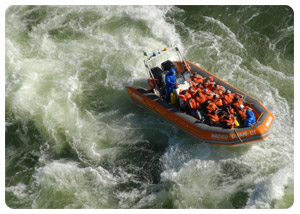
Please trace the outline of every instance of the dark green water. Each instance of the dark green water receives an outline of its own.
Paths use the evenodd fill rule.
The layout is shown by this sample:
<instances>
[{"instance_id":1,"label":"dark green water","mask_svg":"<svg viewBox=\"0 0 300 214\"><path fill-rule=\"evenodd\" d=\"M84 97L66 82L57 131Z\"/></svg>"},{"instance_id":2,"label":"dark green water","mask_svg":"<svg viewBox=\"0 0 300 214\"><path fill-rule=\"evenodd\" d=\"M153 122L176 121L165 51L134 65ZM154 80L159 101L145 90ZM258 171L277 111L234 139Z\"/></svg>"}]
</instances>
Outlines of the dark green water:
<instances>
[{"instance_id":1,"label":"dark green water","mask_svg":"<svg viewBox=\"0 0 300 214\"><path fill-rule=\"evenodd\" d=\"M294 201L294 14L291 8L286 6L134 6L60 6L11 6L6 11L6 44L5 118L6 122L5 145L5 188L5 203L12 208L289 208ZM227 148L200 144L185 134L157 116L131 102L125 89L127 85L146 85L147 75L143 66L143 53L176 45L190 59L237 87L259 99L276 116L268 139L253 147Z\"/></svg>"}]
</instances>

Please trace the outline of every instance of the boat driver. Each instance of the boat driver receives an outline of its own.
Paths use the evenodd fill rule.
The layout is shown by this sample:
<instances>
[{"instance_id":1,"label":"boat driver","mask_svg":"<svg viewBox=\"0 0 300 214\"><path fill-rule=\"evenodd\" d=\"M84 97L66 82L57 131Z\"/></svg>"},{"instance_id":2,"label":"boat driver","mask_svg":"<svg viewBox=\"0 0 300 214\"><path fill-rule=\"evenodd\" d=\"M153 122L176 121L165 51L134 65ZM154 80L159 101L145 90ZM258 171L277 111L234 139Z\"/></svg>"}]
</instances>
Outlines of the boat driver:
<instances>
[{"instance_id":1,"label":"boat driver","mask_svg":"<svg viewBox=\"0 0 300 214\"><path fill-rule=\"evenodd\" d=\"M245 127L249 127L256 123L256 119L255 115L250 107L247 107L246 114Z\"/></svg>"},{"instance_id":2,"label":"boat driver","mask_svg":"<svg viewBox=\"0 0 300 214\"><path fill-rule=\"evenodd\" d=\"M176 81L176 72L174 68L170 68L170 71L166 74L165 78L166 86L166 99L169 103L170 101L170 96L173 90L177 84Z\"/></svg>"}]
</instances>

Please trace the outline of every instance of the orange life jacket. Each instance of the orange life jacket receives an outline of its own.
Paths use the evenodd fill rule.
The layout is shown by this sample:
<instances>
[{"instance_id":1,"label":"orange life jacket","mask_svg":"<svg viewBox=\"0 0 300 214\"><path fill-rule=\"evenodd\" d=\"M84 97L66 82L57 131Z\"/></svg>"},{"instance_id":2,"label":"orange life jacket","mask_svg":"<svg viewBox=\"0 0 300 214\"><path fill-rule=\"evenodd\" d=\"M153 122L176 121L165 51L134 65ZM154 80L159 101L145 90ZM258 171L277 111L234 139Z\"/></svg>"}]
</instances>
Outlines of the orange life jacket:
<instances>
[{"instance_id":1,"label":"orange life jacket","mask_svg":"<svg viewBox=\"0 0 300 214\"><path fill-rule=\"evenodd\" d=\"M221 96L223 93L222 87L219 85L216 87L218 88L214 87L214 89L212 89L217 95Z\"/></svg>"},{"instance_id":2,"label":"orange life jacket","mask_svg":"<svg viewBox=\"0 0 300 214\"><path fill-rule=\"evenodd\" d=\"M202 94L203 89L199 87L199 86L198 84L197 91L199 91L202 95L203 93Z\"/></svg>"},{"instance_id":3,"label":"orange life jacket","mask_svg":"<svg viewBox=\"0 0 300 214\"><path fill-rule=\"evenodd\" d=\"M221 122L224 122L226 127L232 128L233 126L234 128L234 123L235 119L233 115L230 115L229 118L223 117L221 120Z\"/></svg>"},{"instance_id":4,"label":"orange life jacket","mask_svg":"<svg viewBox=\"0 0 300 214\"><path fill-rule=\"evenodd\" d=\"M211 102L208 106L207 104L206 110L207 108L208 113L212 113L210 112L217 110L218 108L215 103Z\"/></svg>"},{"instance_id":5,"label":"orange life jacket","mask_svg":"<svg viewBox=\"0 0 300 214\"><path fill-rule=\"evenodd\" d=\"M189 107L194 110L196 110L198 107L198 105L196 101L194 100L196 99L191 99L188 103Z\"/></svg>"},{"instance_id":6,"label":"orange life jacket","mask_svg":"<svg viewBox=\"0 0 300 214\"><path fill-rule=\"evenodd\" d=\"M195 97L197 91L197 87L195 86L190 86L189 88L189 92L193 98L194 97Z\"/></svg>"},{"instance_id":7,"label":"orange life jacket","mask_svg":"<svg viewBox=\"0 0 300 214\"><path fill-rule=\"evenodd\" d=\"M211 100L213 97L213 95L212 94L208 94L207 96L206 94L207 99Z\"/></svg>"},{"instance_id":8,"label":"orange life jacket","mask_svg":"<svg viewBox=\"0 0 300 214\"><path fill-rule=\"evenodd\" d=\"M213 76L207 76L209 77L205 77L204 82L210 81L213 82Z\"/></svg>"},{"instance_id":9,"label":"orange life jacket","mask_svg":"<svg viewBox=\"0 0 300 214\"><path fill-rule=\"evenodd\" d=\"M224 95L224 99L226 100L227 104L231 104L233 100L234 96L235 95L231 93L229 94Z\"/></svg>"},{"instance_id":10,"label":"orange life jacket","mask_svg":"<svg viewBox=\"0 0 300 214\"><path fill-rule=\"evenodd\" d=\"M207 88L209 87L209 81L205 81L204 83L203 81L203 86Z\"/></svg>"},{"instance_id":11,"label":"orange life jacket","mask_svg":"<svg viewBox=\"0 0 300 214\"><path fill-rule=\"evenodd\" d=\"M235 113L234 107L233 109L231 106L232 105L227 105L226 108L226 113L229 113L234 115Z\"/></svg>"},{"instance_id":12,"label":"orange life jacket","mask_svg":"<svg viewBox=\"0 0 300 214\"><path fill-rule=\"evenodd\" d=\"M210 81L207 87L209 89L213 91L214 89L215 82L212 82Z\"/></svg>"},{"instance_id":13,"label":"orange life jacket","mask_svg":"<svg viewBox=\"0 0 300 214\"><path fill-rule=\"evenodd\" d=\"M231 114L235 114L235 110L232 108L230 108L229 111Z\"/></svg>"},{"instance_id":14,"label":"orange life jacket","mask_svg":"<svg viewBox=\"0 0 300 214\"><path fill-rule=\"evenodd\" d=\"M218 124L220 119L219 120L219 116L217 114L213 115L214 114L209 114L207 115L213 123Z\"/></svg>"},{"instance_id":15,"label":"orange life jacket","mask_svg":"<svg viewBox=\"0 0 300 214\"><path fill-rule=\"evenodd\" d=\"M190 70L191 72L191 68L188 62L186 60L184 65L183 63L183 70L185 71ZM186 67L186 65L187 65L187 66Z\"/></svg>"},{"instance_id":16,"label":"orange life jacket","mask_svg":"<svg viewBox=\"0 0 300 214\"><path fill-rule=\"evenodd\" d=\"M202 89L200 89L200 91L201 95L207 97L207 96L206 92Z\"/></svg>"},{"instance_id":17,"label":"orange life jacket","mask_svg":"<svg viewBox=\"0 0 300 214\"><path fill-rule=\"evenodd\" d=\"M188 99L188 98L192 97L191 96L189 92L187 91L186 90L186 94L182 95L184 94L179 94L179 98L181 98L185 103Z\"/></svg>"},{"instance_id":18,"label":"orange life jacket","mask_svg":"<svg viewBox=\"0 0 300 214\"><path fill-rule=\"evenodd\" d=\"M213 101L218 107L223 106L223 103L221 99L219 98L215 99L217 100L213 100Z\"/></svg>"},{"instance_id":19,"label":"orange life jacket","mask_svg":"<svg viewBox=\"0 0 300 214\"><path fill-rule=\"evenodd\" d=\"M198 84L201 83L203 83L203 78L200 76L202 75L196 74L196 76L192 76L191 79Z\"/></svg>"},{"instance_id":20,"label":"orange life jacket","mask_svg":"<svg viewBox=\"0 0 300 214\"><path fill-rule=\"evenodd\" d=\"M240 114L241 118L243 121L246 120L247 116L246 113L246 109L242 110L239 110L238 113Z\"/></svg>"},{"instance_id":21,"label":"orange life jacket","mask_svg":"<svg viewBox=\"0 0 300 214\"><path fill-rule=\"evenodd\" d=\"M222 88L221 90L217 89L214 90L214 91L217 95L222 96L223 92Z\"/></svg>"},{"instance_id":22,"label":"orange life jacket","mask_svg":"<svg viewBox=\"0 0 300 214\"><path fill-rule=\"evenodd\" d=\"M155 84L153 79L151 78L149 78L148 81L147 81L150 88L153 89L155 88Z\"/></svg>"},{"instance_id":23,"label":"orange life jacket","mask_svg":"<svg viewBox=\"0 0 300 214\"><path fill-rule=\"evenodd\" d=\"M233 101L233 105L236 111L240 111L239 110L240 105L243 105L243 103L241 99L240 98L239 96L237 101Z\"/></svg>"},{"instance_id":24,"label":"orange life jacket","mask_svg":"<svg viewBox=\"0 0 300 214\"><path fill-rule=\"evenodd\" d=\"M190 78L186 80L190 85L191 86L195 86L197 84Z\"/></svg>"},{"instance_id":25,"label":"orange life jacket","mask_svg":"<svg viewBox=\"0 0 300 214\"><path fill-rule=\"evenodd\" d=\"M206 88L207 92L206 93L205 89L202 90L202 94L206 96L207 99L211 100L213 97L212 93L210 89Z\"/></svg>"},{"instance_id":26,"label":"orange life jacket","mask_svg":"<svg viewBox=\"0 0 300 214\"><path fill-rule=\"evenodd\" d=\"M205 98L207 97L201 94L201 97L197 96L196 95L196 99L195 97L196 101L200 106L204 104L207 99Z\"/></svg>"}]
</instances>

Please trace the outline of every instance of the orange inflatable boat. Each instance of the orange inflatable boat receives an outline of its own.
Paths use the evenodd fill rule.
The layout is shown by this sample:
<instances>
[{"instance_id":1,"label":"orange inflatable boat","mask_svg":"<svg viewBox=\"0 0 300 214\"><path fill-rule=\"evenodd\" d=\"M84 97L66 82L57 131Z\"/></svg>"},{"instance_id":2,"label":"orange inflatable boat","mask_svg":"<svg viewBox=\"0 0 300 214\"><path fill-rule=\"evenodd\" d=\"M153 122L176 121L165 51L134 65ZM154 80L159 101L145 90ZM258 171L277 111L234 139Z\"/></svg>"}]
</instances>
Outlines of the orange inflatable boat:
<instances>
[{"instance_id":1,"label":"orange inflatable boat","mask_svg":"<svg viewBox=\"0 0 300 214\"><path fill-rule=\"evenodd\" d=\"M149 75L148 81L149 89L141 87L128 86L126 88L132 100L155 112L160 116L164 118L196 139L201 142L218 145L231 146L243 145L248 144L262 140L269 136L269 130L274 118L273 114L258 100L241 91L218 77L192 62L185 60L176 46L175 48L165 49L153 54L144 61L146 69ZM223 90L238 95L242 98L244 106L249 106L255 116L255 121L251 126L247 127L243 124L244 121L235 122L235 126L229 127L219 124L211 124L208 119L207 112L203 109L195 115L190 114L182 108L182 100L180 100L180 94L183 91L188 91L190 87L194 84L191 80L191 76L195 76L195 74L199 74L204 79L212 76L214 84L221 86ZM165 92L165 76L169 71L170 66L176 70L177 87L174 88L170 101L166 101ZM174 57L170 52L176 53Z\"/></svg>"}]
</instances>

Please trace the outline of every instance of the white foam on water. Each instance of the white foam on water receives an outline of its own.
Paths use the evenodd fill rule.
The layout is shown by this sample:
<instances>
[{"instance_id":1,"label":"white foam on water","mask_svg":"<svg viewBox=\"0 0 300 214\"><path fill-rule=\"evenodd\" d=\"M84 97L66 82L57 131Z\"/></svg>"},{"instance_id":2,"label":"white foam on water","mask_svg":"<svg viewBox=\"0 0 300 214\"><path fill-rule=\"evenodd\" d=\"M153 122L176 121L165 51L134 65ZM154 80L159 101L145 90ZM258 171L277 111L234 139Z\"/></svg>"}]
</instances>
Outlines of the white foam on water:
<instances>
[{"instance_id":1,"label":"white foam on water","mask_svg":"<svg viewBox=\"0 0 300 214\"><path fill-rule=\"evenodd\" d=\"M165 17L171 7L129 7L105 7L61 7L49 8L46 17L29 31L22 19L23 14L18 12L7 13L7 21L13 16L15 21L7 27L6 50L7 63L6 78L6 100L15 118L22 121L32 121L38 130L44 137L49 139L45 146L41 145L40 167L36 169L29 185L19 184L15 186L7 187L6 191L12 193L19 199L25 201L33 201L32 208L51 207L74 208L102 208L121 207L125 208L145 206L145 202L136 205L142 196L144 201L151 201L154 196L147 197L147 182L140 190L134 189L130 191L117 191L117 184L134 181L138 182L135 177L122 169L111 169L118 171L117 176L96 165L106 157L117 160L118 154L122 152L117 146L133 145L141 140L142 135L134 136L135 130L129 127L132 114L122 116L121 121L119 111L114 109L101 112L90 111L82 108L86 93L97 89L97 84L108 90L123 92L125 84L147 76L143 66L143 50L149 52L155 49L181 43L173 25L166 22ZM53 161L49 160L52 156L48 154L51 147L58 154L63 151L66 146L70 146L81 162L92 167L83 167L74 162L65 160ZM139 27L125 25L113 33L113 29L105 28L110 22L116 24L126 18L144 26L150 32L142 36ZM76 21L76 14L84 15L89 12L96 12L100 18L86 25L80 20ZM68 29L79 34L79 38L67 37L60 41L59 31ZM18 35L22 31L28 31L26 39L21 44ZM39 10L38 6L26 12L25 16ZM106 77L100 79L98 74L106 72ZM92 82L85 77L95 77ZM75 19L67 20L75 13ZM24 27L12 28L18 24ZM99 100L103 99L100 94Z\"/></svg>"},{"instance_id":2,"label":"white foam on water","mask_svg":"<svg viewBox=\"0 0 300 214\"><path fill-rule=\"evenodd\" d=\"M255 12L252 16L251 14L251 17L244 21L243 25L246 25L247 24L252 20L259 15L261 14L258 12L256 14Z\"/></svg>"},{"instance_id":3,"label":"white foam on water","mask_svg":"<svg viewBox=\"0 0 300 214\"><path fill-rule=\"evenodd\" d=\"M61 207L64 208L88 208L105 206L105 204L109 204L109 199L108 195L111 188L119 182L115 177L106 170L101 167L94 168L90 167L79 167L77 162L57 161L53 161L40 168L39 167L33 177L34 179L31 185L40 190L33 195L32 208L47 207L51 207L51 205L57 203L57 206L65 206L67 203L67 207ZM62 200L61 204L56 200ZM94 195L98 195L96 199Z\"/></svg>"},{"instance_id":4,"label":"white foam on water","mask_svg":"<svg viewBox=\"0 0 300 214\"><path fill-rule=\"evenodd\" d=\"M274 41L273 39L273 43L275 46L284 39L288 38L292 38L294 35L294 26L289 26L286 28L282 29L277 32L280 33L280 37L279 35ZM282 50L285 51L285 50L286 49Z\"/></svg>"},{"instance_id":5,"label":"white foam on water","mask_svg":"<svg viewBox=\"0 0 300 214\"><path fill-rule=\"evenodd\" d=\"M250 194L249 201L248 199L247 204L245 208L253 208L255 209L260 208L267 209L272 208L271 206L272 202L276 200L280 200L284 195L285 193L285 189L290 182L293 182L293 172L294 174L293 168L289 167L285 168L283 168L277 171L276 173L268 175L269 176L257 178L255 181L255 188L250 190L249 189Z\"/></svg>"},{"instance_id":6,"label":"white foam on water","mask_svg":"<svg viewBox=\"0 0 300 214\"><path fill-rule=\"evenodd\" d=\"M238 45L240 47L238 48L244 49L244 47L238 40L236 37L236 36L230 29L230 28L220 21L216 19L215 19L212 17L203 16L207 22L210 22L215 24L220 27L223 31L224 32L227 34L230 39L234 41L234 43Z\"/></svg>"},{"instance_id":7,"label":"white foam on water","mask_svg":"<svg viewBox=\"0 0 300 214\"><path fill-rule=\"evenodd\" d=\"M175 43L180 43L174 27L166 22L164 18L170 7L134 7L128 6L122 7L106 6L104 7L83 7L79 9L75 7L60 7L50 10L47 18L37 25L28 33L30 52L37 54L27 59L20 53L24 52L17 42L13 42L9 39L5 42L8 44L7 55L11 68L7 71L7 75L19 76L20 87L11 91L9 87L7 96L16 114L20 117L33 119L39 129L52 138L58 152L68 141L80 157L97 160L101 149L101 141L119 143L120 139L126 139L126 129L120 126L114 127L97 120L103 115L94 115L89 112L82 112L75 99L82 96L86 82L81 80L80 76L86 72L83 63L89 61L107 70L107 77L97 82L102 86L119 90L123 90L128 77L120 78L116 74L126 71L131 73L132 79L147 75L142 66L142 51ZM125 27L114 34L97 28L116 18L123 19L127 17L132 20L145 22L145 24L151 32L151 36L139 37L137 28ZM50 34L51 30L62 28L70 28L77 32L82 32L85 38L77 40L66 40L62 43L57 43ZM74 20L64 23L70 15L83 13L92 11L100 14L99 19L89 25L83 26ZM103 57L101 63L94 62L98 54ZM112 64L112 60L117 61L117 66ZM100 71L95 69L91 74ZM28 14L37 8L26 12Z\"/></svg>"},{"instance_id":8,"label":"white foam on water","mask_svg":"<svg viewBox=\"0 0 300 214\"><path fill-rule=\"evenodd\" d=\"M282 72L276 70L269 66L264 65L260 63L256 58L254 61L254 66L258 68L257 69L261 72L266 74L267 75L272 75L274 77L279 79L278 81L286 80L290 81L294 81L294 77L293 76L289 76Z\"/></svg>"},{"instance_id":9,"label":"white foam on water","mask_svg":"<svg viewBox=\"0 0 300 214\"><path fill-rule=\"evenodd\" d=\"M10 186L5 188L6 193L7 192L10 192L14 194L18 199L22 199L29 196L28 195L26 192L27 188L27 185L26 185L22 183L19 183L15 186Z\"/></svg>"},{"instance_id":10,"label":"white foam on water","mask_svg":"<svg viewBox=\"0 0 300 214\"><path fill-rule=\"evenodd\" d=\"M188 44L188 52L200 49L207 56L198 63L208 63L213 61L212 71L227 81L260 99L263 103L275 116L268 139L257 146L241 149L222 148L196 143L190 138L170 125L165 125L155 116L141 113L143 127L150 126L167 136L169 145L160 160L162 164L161 183L170 184L169 191L159 190L149 193L149 184L145 182L140 189L134 188L127 191L118 188L118 184L131 181L138 182L133 175L120 168L116 169L119 173L115 175L98 165L106 156L115 161L122 150L118 146L133 145L142 140L143 135L136 135L137 126L133 120L138 119L135 113L120 114L120 107L101 111L86 110L84 101L89 94L98 89L123 93L125 84L132 84L137 80L145 79L147 75L143 67L142 51L150 52L161 47L177 45L182 49L184 47L174 25L166 21L167 14L174 9L172 7L138 6L103 6L99 7L54 7L42 22L33 27L25 41L21 42L17 32L26 31L26 25L17 11L7 17L13 24L7 24L6 53L6 103L18 120L32 120L37 128L49 141L46 150L53 146L58 155L68 144L84 166L69 160L49 160L45 153L40 158L41 166L37 168L32 179L32 183L27 186L21 183L5 189L21 199L28 197L33 201L32 207L36 208L69 205L63 208L109 208L113 207L130 208L139 208L169 197L176 208L216 208L232 206L227 199L240 192L247 193L246 208L270 208L273 201L281 199L284 195L284 189L293 179L293 141L294 131L290 108L286 100L280 96L277 88L247 69L242 63L247 54L245 48L228 26L210 16L203 18L221 31L222 35L204 31L196 32L190 29L189 34L193 44ZM263 72L292 82L294 78L260 63L259 69ZM51 35L51 32L61 28L70 29L80 35L59 40L59 35ZM98 14L97 19L87 23L75 15L84 17L89 13ZM93 98L92 103L106 103L105 94L101 94L98 100ZM134 21L135 25L116 25L124 19ZM119 29L109 28L113 23ZM65 201L57 201L62 195ZM215 55L219 59L214 62Z\"/></svg>"}]
</instances>

